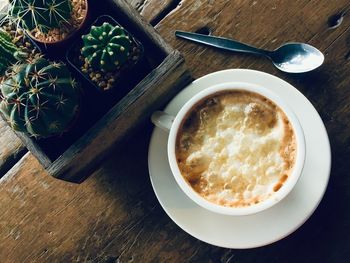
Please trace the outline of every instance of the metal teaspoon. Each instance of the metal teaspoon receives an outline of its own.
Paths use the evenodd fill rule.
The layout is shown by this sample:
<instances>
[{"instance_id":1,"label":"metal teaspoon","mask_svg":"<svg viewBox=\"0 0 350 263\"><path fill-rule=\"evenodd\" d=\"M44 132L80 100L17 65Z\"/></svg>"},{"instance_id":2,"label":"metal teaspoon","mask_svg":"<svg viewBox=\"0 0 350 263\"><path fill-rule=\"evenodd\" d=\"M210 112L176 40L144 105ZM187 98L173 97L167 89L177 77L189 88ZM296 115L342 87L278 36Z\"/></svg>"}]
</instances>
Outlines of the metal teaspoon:
<instances>
[{"instance_id":1,"label":"metal teaspoon","mask_svg":"<svg viewBox=\"0 0 350 263\"><path fill-rule=\"evenodd\" d=\"M201 34L181 31L176 31L175 34L178 37L211 46L222 49L233 51L257 54L269 58L272 62L279 70L290 73L301 73L313 70L322 65L325 56L319 50L312 46L304 43L287 43L272 51L264 50L230 39L219 37L209 36Z\"/></svg>"}]
</instances>

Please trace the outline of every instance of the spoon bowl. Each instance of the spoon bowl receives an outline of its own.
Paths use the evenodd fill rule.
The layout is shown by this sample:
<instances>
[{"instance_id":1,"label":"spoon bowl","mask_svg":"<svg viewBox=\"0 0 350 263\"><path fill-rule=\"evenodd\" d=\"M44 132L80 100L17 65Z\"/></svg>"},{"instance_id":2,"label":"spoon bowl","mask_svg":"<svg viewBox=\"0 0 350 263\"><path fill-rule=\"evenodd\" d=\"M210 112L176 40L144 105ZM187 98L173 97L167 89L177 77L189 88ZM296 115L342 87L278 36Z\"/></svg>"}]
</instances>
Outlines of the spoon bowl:
<instances>
[{"instance_id":1,"label":"spoon bowl","mask_svg":"<svg viewBox=\"0 0 350 263\"><path fill-rule=\"evenodd\" d=\"M315 69L322 65L324 60L324 54L316 48L310 45L303 43L287 43L272 51L257 48L231 39L200 34L180 31L176 31L175 35L179 37L199 43L230 51L250 53L263 56L268 57L279 70L290 73L304 73Z\"/></svg>"},{"instance_id":2,"label":"spoon bowl","mask_svg":"<svg viewBox=\"0 0 350 263\"><path fill-rule=\"evenodd\" d=\"M271 52L269 56L276 67L282 71L290 73L301 73L310 71L315 69L322 65L324 61L324 55L319 50L312 46L304 43L288 43Z\"/></svg>"}]
</instances>

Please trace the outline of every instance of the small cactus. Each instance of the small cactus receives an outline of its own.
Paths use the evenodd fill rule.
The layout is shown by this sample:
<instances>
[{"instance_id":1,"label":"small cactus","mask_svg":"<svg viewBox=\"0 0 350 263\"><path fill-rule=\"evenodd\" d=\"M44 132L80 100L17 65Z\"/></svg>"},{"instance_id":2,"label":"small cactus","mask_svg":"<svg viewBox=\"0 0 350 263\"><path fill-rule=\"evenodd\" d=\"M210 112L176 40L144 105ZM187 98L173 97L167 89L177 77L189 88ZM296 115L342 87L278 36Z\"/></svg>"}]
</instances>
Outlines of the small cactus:
<instances>
[{"instance_id":1,"label":"small cactus","mask_svg":"<svg viewBox=\"0 0 350 263\"><path fill-rule=\"evenodd\" d=\"M82 55L93 68L98 70L107 71L113 71L119 69L130 58L130 54L132 47L132 42L129 37L124 30L124 29L119 26L113 26L109 23L105 22L100 26L92 26L90 33L86 35L82 36L83 41L84 45L81 51Z\"/></svg>"},{"instance_id":2,"label":"small cactus","mask_svg":"<svg viewBox=\"0 0 350 263\"><path fill-rule=\"evenodd\" d=\"M52 63L41 57L25 64L17 64L12 67L12 73L9 73L7 80L2 83L0 87L2 95L0 105L0 110L12 128L17 131L24 132L36 137L46 137L62 133L64 132L76 117L79 109L80 101L80 94L77 87L77 83L72 78L68 69L64 64L58 63Z\"/></svg>"},{"instance_id":3,"label":"small cactus","mask_svg":"<svg viewBox=\"0 0 350 263\"><path fill-rule=\"evenodd\" d=\"M36 29L40 31L45 33L52 29L60 27L63 22L67 23L71 16L72 11L71 0L9 0L10 4L8 10L8 17L13 19L24 28L29 31Z\"/></svg>"},{"instance_id":4,"label":"small cactus","mask_svg":"<svg viewBox=\"0 0 350 263\"><path fill-rule=\"evenodd\" d=\"M0 75L2 75L7 69L10 65L15 63L26 58L27 54L21 51L12 41L12 39L10 35L5 31L0 29Z\"/></svg>"}]
</instances>

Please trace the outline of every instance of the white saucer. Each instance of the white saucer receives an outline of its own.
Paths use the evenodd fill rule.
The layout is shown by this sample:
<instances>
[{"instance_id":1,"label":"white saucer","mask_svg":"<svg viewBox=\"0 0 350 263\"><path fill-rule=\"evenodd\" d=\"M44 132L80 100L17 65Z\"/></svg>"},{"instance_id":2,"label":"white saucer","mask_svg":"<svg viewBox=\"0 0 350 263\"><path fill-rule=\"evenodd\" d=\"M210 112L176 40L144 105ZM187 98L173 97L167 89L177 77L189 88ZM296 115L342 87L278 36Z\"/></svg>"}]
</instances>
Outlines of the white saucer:
<instances>
[{"instance_id":1,"label":"white saucer","mask_svg":"<svg viewBox=\"0 0 350 263\"><path fill-rule=\"evenodd\" d=\"M205 76L195 81L178 94L169 104L164 111L170 114L175 115L184 103L195 94L201 90L219 83L232 82L246 82L263 86L268 88L275 92L290 105L297 115L305 133L306 147L306 158L304 170L296 186L288 196L275 206L258 214L240 217L228 216L213 213L200 207L186 196L178 186L170 170L167 157L167 133L158 128L154 129L149 148L149 172L154 191L162 207L172 220L186 232L202 241L221 247L232 248L251 248L266 245L282 239L300 227L311 215L317 207L323 196L328 183L331 165L331 154L328 136L321 118L310 102L296 89L286 82L276 77L263 72L241 69L233 69L213 73Z\"/></svg>"}]
</instances>

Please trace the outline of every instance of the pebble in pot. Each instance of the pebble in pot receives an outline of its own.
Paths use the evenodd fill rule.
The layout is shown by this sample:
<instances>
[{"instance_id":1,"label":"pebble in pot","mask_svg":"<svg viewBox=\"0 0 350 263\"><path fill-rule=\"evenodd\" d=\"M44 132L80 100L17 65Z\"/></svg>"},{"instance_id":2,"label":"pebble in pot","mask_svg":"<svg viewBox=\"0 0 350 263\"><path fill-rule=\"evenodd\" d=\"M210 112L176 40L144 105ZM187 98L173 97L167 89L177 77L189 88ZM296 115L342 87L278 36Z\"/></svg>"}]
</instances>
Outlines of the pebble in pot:
<instances>
[{"instance_id":1,"label":"pebble in pot","mask_svg":"<svg viewBox=\"0 0 350 263\"><path fill-rule=\"evenodd\" d=\"M83 25L86 20L87 14L88 4L87 0L10 0L7 12L7 18L24 28L29 35L36 41L40 43L53 45L62 44L73 36Z\"/></svg>"}]
</instances>

